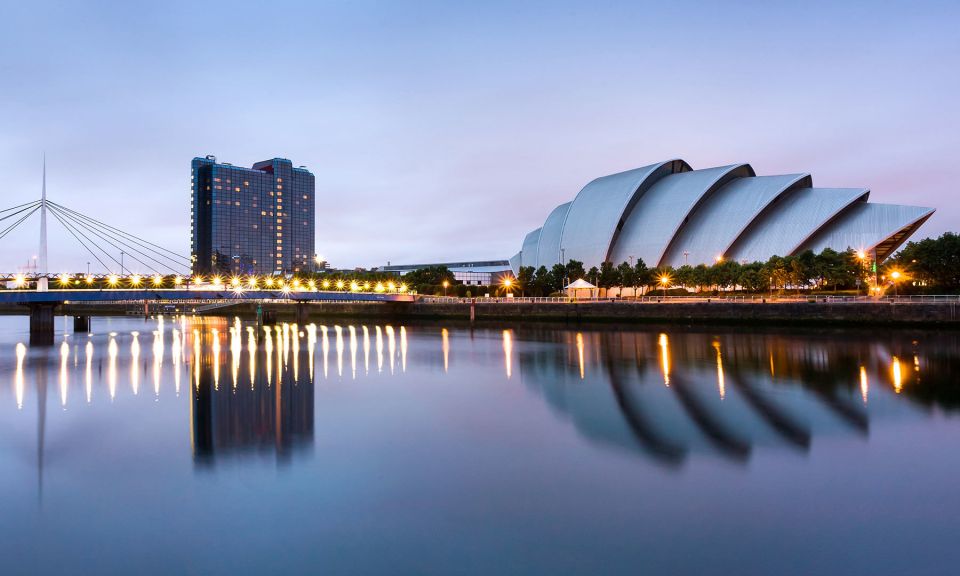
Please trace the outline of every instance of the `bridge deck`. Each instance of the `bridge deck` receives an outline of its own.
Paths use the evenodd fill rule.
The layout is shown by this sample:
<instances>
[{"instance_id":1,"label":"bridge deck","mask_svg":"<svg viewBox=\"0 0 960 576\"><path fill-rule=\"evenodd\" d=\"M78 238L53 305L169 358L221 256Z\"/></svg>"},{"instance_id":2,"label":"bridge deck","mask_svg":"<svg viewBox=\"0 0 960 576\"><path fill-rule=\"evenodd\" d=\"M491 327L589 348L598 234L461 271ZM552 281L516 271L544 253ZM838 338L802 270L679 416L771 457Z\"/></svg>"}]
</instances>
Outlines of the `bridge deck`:
<instances>
[{"instance_id":1,"label":"bridge deck","mask_svg":"<svg viewBox=\"0 0 960 576\"><path fill-rule=\"evenodd\" d=\"M42 292L27 290L0 290L0 303L21 303L25 304L49 302L107 302L130 301L185 301L230 300L241 302L264 300L295 302L413 302L416 296L409 294L370 293L323 291L290 292L286 294L280 291L248 290L238 293L228 290L148 289L72 289L68 290L51 290Z\"/></svg>"}]
</instances>

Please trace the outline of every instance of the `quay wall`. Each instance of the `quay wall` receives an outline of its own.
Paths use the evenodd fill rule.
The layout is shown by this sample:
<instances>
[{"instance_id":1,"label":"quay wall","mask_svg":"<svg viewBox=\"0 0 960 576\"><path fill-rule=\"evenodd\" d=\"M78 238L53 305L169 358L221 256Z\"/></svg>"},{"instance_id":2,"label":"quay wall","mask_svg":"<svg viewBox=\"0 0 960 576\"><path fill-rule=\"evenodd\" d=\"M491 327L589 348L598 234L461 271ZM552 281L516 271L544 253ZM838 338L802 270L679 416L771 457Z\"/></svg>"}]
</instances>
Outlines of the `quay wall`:
<instances>
[{"instance_id":1,"label":"quay wall","mask_svg":"<svg viewBox=\"0 0 960 576\"><path fill-rule=\"evenodd\" d=\"M343 302L304 303L265 303L261 310L278 319L287 321L298 317L298 305L300 318L380 318L400 321L423 320L471 321L471 305L476 322L500 321L644 323L649 322L811 325L920 325L960 328L960 302L914 303L862 302L730 302L701 300L688 302L629 302L625 301L559 302L522 302L514 303L476 302L357 303ZM143 315L143 305L97 305L72 303L58 307L57 315ZM195 313L204 315L254 317L257 304L244 303L205 310L198 305ZM194 313L194 308L188 305L172 308L150 303L149 313ZM14 305L0 307L0 314L27 314L25 308Z\"/></svg>"}]
</instances>

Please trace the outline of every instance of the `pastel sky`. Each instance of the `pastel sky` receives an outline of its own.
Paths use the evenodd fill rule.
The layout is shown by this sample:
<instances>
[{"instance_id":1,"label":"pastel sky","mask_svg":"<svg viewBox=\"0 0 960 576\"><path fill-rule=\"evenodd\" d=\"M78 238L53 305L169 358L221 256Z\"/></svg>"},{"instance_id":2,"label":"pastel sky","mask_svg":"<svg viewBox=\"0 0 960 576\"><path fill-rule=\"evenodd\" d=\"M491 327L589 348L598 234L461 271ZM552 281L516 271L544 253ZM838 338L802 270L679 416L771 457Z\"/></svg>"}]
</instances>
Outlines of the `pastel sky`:
<instances>
[{"instance_id":1,"label":"pastel sky","mask_svg":"<svg viewBox=\"0 0 960 576\"><path fill-rule=\"evenodd\" d=\"M749 161L759 174L810 172L818 186L870 187L872 201L932 206L939 210L915 238L960 229L960 204L955 201L960 174L960 2L947 2L662 2L369 2L53 2L4 0L0 31L0 209L40 197L42 152L47 152L49 197L182 253L189 253L190 158L210 154L239 166L280 155L308 167L317 175L317 249L337 267L509 257L555 205L571 199L592 178L678 156L698 168ZM37 217L0 241L0 269L11 270L37 252ZM50 271L81 271L91 258L51 221Z\"/></svg>"}]
</instances>

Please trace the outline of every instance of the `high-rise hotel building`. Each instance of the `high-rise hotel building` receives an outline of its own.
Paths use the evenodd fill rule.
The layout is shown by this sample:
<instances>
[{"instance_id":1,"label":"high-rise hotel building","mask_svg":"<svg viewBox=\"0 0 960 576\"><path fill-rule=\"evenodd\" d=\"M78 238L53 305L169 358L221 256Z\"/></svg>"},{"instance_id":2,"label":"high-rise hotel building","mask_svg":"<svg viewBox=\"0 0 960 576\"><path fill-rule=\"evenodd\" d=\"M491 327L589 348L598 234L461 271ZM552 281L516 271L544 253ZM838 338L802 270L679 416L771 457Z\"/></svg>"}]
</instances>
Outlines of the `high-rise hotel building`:
<instances>
[{"instance_id":1,"label":"high-rise hotel building","mask_svg":"<svg viewBox=\"0 0 960 576\"><path fill-rule=\"evenodd\" d=\"M294 168L290 160L279 158L255 163L251 169L218 162L214 156L193 159L191 165L192 199L191 209L193 273L207 275L283 274L311 270L315 251L315 179L313 174L303 167Z\"/></svg>"}]
</instances>

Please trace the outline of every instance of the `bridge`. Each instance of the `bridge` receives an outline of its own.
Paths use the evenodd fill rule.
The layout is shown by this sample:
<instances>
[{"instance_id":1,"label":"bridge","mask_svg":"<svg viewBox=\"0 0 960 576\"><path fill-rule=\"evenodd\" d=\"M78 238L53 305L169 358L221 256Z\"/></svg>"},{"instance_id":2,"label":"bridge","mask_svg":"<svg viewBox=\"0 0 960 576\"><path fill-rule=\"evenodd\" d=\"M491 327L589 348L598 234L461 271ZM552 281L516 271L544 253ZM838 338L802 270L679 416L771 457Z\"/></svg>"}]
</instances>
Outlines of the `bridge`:
<instances>
[{"instance_id":1,"label":"bridge","mask_svg":"<svg viewBox=\"0 0 960 576\"><path fill-rule=\"evenodd\" d=\"M103 304L141 302L146 310L151 303L224 303L228 304L279 302L295 304L298 322L305 320L309 304L326 302L410 303L416 299L402 283L378 282L337 281L295 278L291 275L278 275L234 277L224 280L219 274L209 277L191 276L192 261L190 257L180 254L63 205L47 199L45 157L41 199L0 210L0 223L11 221L5 228L0 224L0 240L36 213L40 213L40 246L37 267L32 273L0 273L0 306L7 305L7 310L22 310L30 316L31 344L53 344L54 318L61 306L70 303ZM47 268L47 216L49 212L91 257L86 273L52 275ZM75 329L84 329L88 326L86 317L75 317ZM97 263L102 271L91 275L91 262ZM132 272L131 264L146 273ZM60 289L50 289L50 283L59 284Z\"/></svg>"},{"instance_id":2,"label":"bridge","mask_svg":"<svg viewBox=\"0 0 960 576\"><path fill-rule=\"evenodd\" d=\"M225 302L230 304L281 302L294 304L298 323L305 325L311 303L331 302L408 303L415 301L415 296L408 293L370 293L362 292L259 290L231 291L176 289L108 289L98 290L72 289L42 291L28 290L0 290L0 304L13 304L22 305L24 311L29 312L31 344L52 344L54 339L54 319L58 309L62 304L77 303L101 304L127 302L143 303L146 311L151 304ZM87 331L87 316L76 316L74 328L79 331Z\"/></svg>"}]
</instances>

